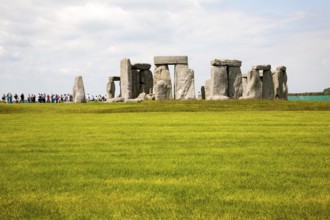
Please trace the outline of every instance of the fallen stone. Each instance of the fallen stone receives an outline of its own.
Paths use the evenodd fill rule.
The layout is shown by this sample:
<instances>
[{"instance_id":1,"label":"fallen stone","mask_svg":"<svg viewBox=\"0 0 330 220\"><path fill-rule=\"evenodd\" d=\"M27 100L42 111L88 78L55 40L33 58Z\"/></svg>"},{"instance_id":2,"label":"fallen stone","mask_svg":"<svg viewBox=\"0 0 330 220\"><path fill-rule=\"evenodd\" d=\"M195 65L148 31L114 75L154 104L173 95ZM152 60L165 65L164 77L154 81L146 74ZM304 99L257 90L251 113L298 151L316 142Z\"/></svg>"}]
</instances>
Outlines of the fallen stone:
<instances>
[{"instance_id":1,"label":"fallen stone","mask_svg":"<svg viewBox=\"0 0 330 220\"><path fill-rule=\"evenodd\" d=\"M213 96L208 100L221 100L219 101L223 100L227 100L230 98L226 96L222 96L216 95L214 96Z\"/></svg>"},{"instance_id":2,"label":"fallen stone","mask_svg":"<svg viewBox=\"0 0 330 220\"><path fill-rule=\"evenodd\" d=\"M271 70L271 65L255 65L257 66L253 66L252 69L253 70L263 70L264 71Z\"/></svg>"},{"instance_id":3,"label":"fallen stone","mask_svg":"<svg viewBox=\"0 0 330 220\"><path fill-rule=\"evenodd\" d=\"M139 96L135 99L140 100L142 101L147 100L146 97L146 93L143 93L139 94Z\"/></svg>"},{"instance_id":4,"label":"fallen stone","mask_svg":"<svg viewBox=\"0 0 330 220\"><path fill-rule=\"evenodd\" d=\"M184 64L188 64L188 57L186 56L155 56L154 59L154 64L157 65L169 65Z\"/></svg>"},{"instance_id":5,"label":"fallen stone","mask_svg":"<svg viewBox=\"0 0 330 220\"><path fill-rule=\"evenodd\" d=\"M155 95L153 94L147 94L146 96L146 100L155 100Z\"/></svg>"},{"instance_id":6,"label":"fallen stone","mask_svg":"<svg viewBox=\"0 0 330 220\"><path fill-rule=\"evenodd\" d=\"M74 85L73 88L73 98L75 103L85 103L86 101L85 91L83 81L82 76L77 76L75 79Z\"/></svg>"},{"instance_id":7,"label":"fallen stone","mask_svg":"<svg viewBox=\"0 0 330 220\"><path fill-rule=\"evenodd\" d=\"M150 70L151 66L151 64L143 63L136 63L138 64L134 64L130 67L133 69L142 70Z\"/></svg>"},{"instance_id":8,"label":"fallen stone","mask_svg":"<svg viewBox=\"0 0 330 220\"><path fill-rule=\"evenodd\" d=\"M220 59L214 59L212 60L211 61L211 65L214 66L226 66L237 67L241 67L242 63L242 61L236 60Z\"/></svg>"},{"instance_id":9,"label":"fallen stone","mask_svg":"<svg viewBox=\"0 0 330 220\"><path fill-rule=\"evenodd\" d=\"M126 99L119 97L115 97L117 98L113 98L106 101L110 103L120 102L124 102L125 100Z\"/></svg>"}]
</instances>

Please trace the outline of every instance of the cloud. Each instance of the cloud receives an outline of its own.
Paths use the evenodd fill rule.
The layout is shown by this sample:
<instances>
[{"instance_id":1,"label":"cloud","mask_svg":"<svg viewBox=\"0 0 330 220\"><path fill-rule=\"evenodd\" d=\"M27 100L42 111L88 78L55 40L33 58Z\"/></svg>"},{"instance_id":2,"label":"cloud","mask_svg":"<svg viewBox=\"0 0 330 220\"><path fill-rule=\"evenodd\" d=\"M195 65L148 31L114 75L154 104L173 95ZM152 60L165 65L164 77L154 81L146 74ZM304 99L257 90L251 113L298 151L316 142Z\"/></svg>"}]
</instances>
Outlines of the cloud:
<instances>
[{"instance_id":1,"label":"cloud","mask_svg":"<svg viewBox=\"0 0 330 220\"><path fill-rule=\"evenodd\" d=\"M195 69L197 89L210 77L210 66L209 61L213 58L228 58L241 59L243 63L242 70L246 73L254 64L288 65L289 85L292 91L321 90L330 82L328 65L330 38L329 29L330 17L321 10L300 7L296 7L288 4L285 13L279 13L284 9L267 7L262 3L260 7L248 5L245 1L187 0L166 0L154 1L146 0L136 1L131 0L123 1L119 0L105 1L71 0L67 1L57 0L44 1L40 0L9 0L0 6L0 77L7 80L0 82L0 89L12 90L17 88L17 81L25 77L24 86L27 92L58 92L71 90L75 74L83 75L86 86L90 93L104 93L107 76L118 75L120 58L129 57L134 62L153 62L154 55L188 55L191 68Z\"/></svg>"}]
</instances>

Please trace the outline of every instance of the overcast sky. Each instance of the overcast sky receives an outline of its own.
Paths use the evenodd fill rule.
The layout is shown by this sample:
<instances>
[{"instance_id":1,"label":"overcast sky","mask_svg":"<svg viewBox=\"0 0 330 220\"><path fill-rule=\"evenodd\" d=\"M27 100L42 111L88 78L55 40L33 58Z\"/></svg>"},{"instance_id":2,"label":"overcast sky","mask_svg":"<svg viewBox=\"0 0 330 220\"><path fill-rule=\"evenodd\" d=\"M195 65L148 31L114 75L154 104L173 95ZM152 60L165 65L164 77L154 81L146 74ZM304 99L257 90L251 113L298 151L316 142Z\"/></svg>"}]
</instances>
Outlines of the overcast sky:
<instances>
[{"instance_id":1,"label":"overcast sky","mask_svg":"<svg viewBox=\"0 0 330 220\"><path fill-rule=\"evenodd\" d=\"M195 70L196 93L210 76L210 60L214 58L242 59L242 73L249 71L252 65L261 64L271 64L273 68L280 65L287 66L289 92L323 91L324 88L330 87L330 0L164 0L4 0L0 0L0 93L36 93L40 92L51 93L71 93L75 76L82 75L87 93L104 95L108 77L120 74L120 60L125 57L130 58L133 63L153 63L153 57L159 55L189 55L189 67Z\"/></svg>"}]
</instances>

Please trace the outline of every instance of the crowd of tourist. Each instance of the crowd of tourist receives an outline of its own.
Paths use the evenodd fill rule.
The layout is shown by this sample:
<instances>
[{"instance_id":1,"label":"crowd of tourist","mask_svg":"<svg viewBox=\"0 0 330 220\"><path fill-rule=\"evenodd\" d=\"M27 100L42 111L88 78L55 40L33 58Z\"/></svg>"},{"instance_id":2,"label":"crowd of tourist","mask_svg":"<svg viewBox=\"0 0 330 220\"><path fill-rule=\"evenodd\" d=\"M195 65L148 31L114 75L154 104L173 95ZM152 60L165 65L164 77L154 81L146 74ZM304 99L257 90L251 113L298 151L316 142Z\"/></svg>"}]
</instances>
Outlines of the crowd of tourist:
<instances>
[{"instance_id":1,"label":"crowd of tourist","mask_svg":"<svg viewBox=\"0 0 330 220\"><path fill-rule=\"evenodd\" d=\"M55 94L51 94L51 95L43 93L39 93L38 95L32 94L28 94L26 97L22 92L19 96L16 92L13 96L11 92L2 95L2 102L5 103L58 103L69 102L73 102L73 95L71 94L65 94L61 95ZM89 102L105 102L106 100L105 96L97 95L99 96L89 95L89 93L85 99Z\"/></svg>"}]
</instances>

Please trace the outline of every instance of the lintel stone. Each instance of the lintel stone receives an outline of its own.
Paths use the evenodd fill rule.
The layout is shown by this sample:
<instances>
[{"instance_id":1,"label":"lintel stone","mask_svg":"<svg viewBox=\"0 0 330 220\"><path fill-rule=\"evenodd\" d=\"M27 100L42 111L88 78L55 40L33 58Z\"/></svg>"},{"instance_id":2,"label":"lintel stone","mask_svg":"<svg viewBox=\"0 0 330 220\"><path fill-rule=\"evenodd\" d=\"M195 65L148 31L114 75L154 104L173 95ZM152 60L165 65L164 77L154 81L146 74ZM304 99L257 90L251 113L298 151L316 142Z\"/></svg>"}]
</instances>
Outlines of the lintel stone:
<instances>
[{"instance_id":1,"label":"lintel stone","mask_svg":"<svg viewBox=\"0 0 330 220\"><path fill-rule=\"evenodd\" d=\"M284 66L280 66L276 68L276 70L280 70L285 72L286 71L286 67Z\"/></svg>"},{"instance_id":2,"label":"lintel stone","mask_svg":"<svg viewBox=\"0 0 330 220\"><path fill-rule=\"evenodd\" d=\"M271 70L271 65L257 65L255 66L254 67L253 65L252 70L260 70L264 71Z\"/></svg>"},{"instance_id":3,"label":"lintel stone","mask_svg":"<svg viewBox=\"0 0 330 220\"><path fill-rule=\"evenodd\" d=\"M235 60L221 59L215 59L211 60L211 65L214 66L222 66L237 67L241 67L242 63L243 62L239 60Z\"/></svg>"},{"instance_id":4,"label":"lintel stone","mask_svg":"<svg viewBox=\"0 0 330 220\"><path fill-rule=\"evenodd\" d=\"M120 81L120 77L118 76L111 76L110 78L109 76L109 81L114 81L112 82L116 81Z\"/></svg>"},{"instance_id":5,"label":"lintel stone","mask_svg":"<svg viewBox=\"0 0 330 220\"><path fill-rule=\"evenodd\" d=\"M154 64L157 65L170 65L183 64L187 64L188 66L188 56L155 56L154 59Z\"/></svg>"},{"instance_id":6,"label":"lintel stone","mask_svg":"<svg viewBox=\"0 0 330 220\"><path fill-rule=\"evenodd\" d=\"M131 67L132 69L143 70L150 70L151 66L151 64L143 63L135 63L137 64L133 64Z\"/></svg>"}]
</instances>

